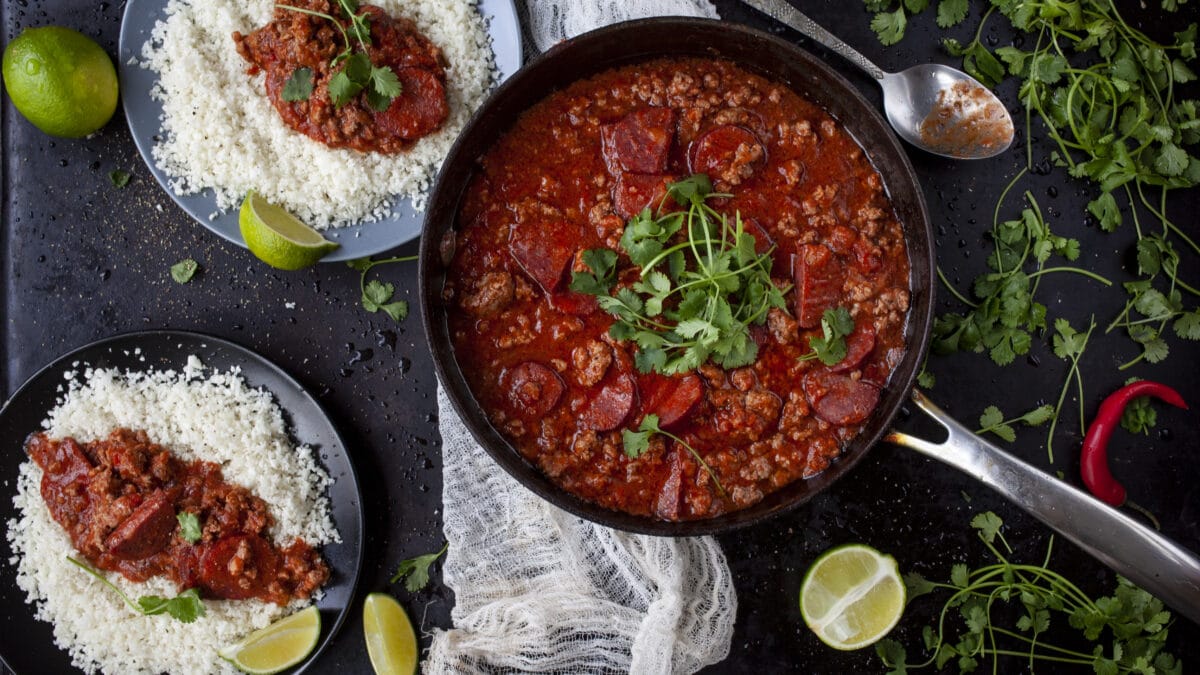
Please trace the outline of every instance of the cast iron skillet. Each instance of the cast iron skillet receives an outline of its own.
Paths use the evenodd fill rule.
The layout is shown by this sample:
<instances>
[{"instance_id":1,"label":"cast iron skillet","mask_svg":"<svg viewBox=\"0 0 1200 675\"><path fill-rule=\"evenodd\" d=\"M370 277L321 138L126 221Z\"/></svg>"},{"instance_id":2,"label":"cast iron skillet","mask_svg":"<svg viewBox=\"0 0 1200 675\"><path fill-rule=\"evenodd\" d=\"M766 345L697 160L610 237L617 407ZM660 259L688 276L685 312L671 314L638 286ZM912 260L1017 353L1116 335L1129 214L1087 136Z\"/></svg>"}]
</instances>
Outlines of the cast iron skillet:
<instances>
[{"instance_id":1,"label":"cast iron skillet","mask_svg":"<svg viewBox=\"0 0 1200 675\"><path fill-rule=\"evenodd\" d=\"M320 463L334 480L328 491L332 517L343 541L321 547L321 553L330 567L331 578L317 604L322 616L322 631L316 648L302 663L286 672L292 675L306 672L330 644L347 617L353 601L363 557L363 507L357 480L346 446L329 418L299 383L274 364L250 350L220 338L190 332L162 330L131 333L100 340L65 354L33 375L0 408L0 481L5 488L0 499L0 524L18 516L11 497L15 489L19 466L26 458L22 448L26 436L40 429L40 422L55 405L65 384L64 373L89 366L133 371L183 369L189 355L196 355L210 368L226 371L237 366L250 386L268 390L281 408L294 438L315 448ZM15 567L7 563L11 546L5 542L0 576L0 660L15 673L75 673L69 654L54 645L52 624L35 619L32 606L25 604L25 593L17 587ZM166 617L148 617L148 621L172 621Z\"/></svg>"},{"instance_id":2,"label":"cast iron skillet","mask_svg":"<svg viewBox=\"0 0 1200 675\"><path fill-rule=\"evenodd\" d=\"M918 181L903 149L878 112L850 84L815 57L774 36L736 24L699 19L663 18L633 21L596 30L560 44L535 59L504 84L473 117L445 160L430 200L420 248L420 302L437 372L452 404L483 448L510 474L533 492L571 513L609 527L651 535L680 536L720 533L755 524L800 506L852 469L875 443L884 440L909 447L952 464L988 484L1136 583L1200 622L1200 560L1163 537L1064 482L1023 463L976 436L934 406L913 388L929 340L933 308L934 250L927 211ZM505 132L523 112L550 93L577 80L619 66L664 56L699 56L731 59L742 67L785 85L826 109L857 140L880 173L904 230L911 266L911 301L905 329L908 351L883 391L877 408L837 462L817 477L792 483L749 508L700 521L669 522L613 511L577 498L556 485L528 462L492 427L471 392L456 361L446 322L447 306L441 299L446 267L439 244L455 224L463 192L493 140ZM950 432L947 442L936 444L887 430L909 397Z\"/></svg>"}]
</instances>

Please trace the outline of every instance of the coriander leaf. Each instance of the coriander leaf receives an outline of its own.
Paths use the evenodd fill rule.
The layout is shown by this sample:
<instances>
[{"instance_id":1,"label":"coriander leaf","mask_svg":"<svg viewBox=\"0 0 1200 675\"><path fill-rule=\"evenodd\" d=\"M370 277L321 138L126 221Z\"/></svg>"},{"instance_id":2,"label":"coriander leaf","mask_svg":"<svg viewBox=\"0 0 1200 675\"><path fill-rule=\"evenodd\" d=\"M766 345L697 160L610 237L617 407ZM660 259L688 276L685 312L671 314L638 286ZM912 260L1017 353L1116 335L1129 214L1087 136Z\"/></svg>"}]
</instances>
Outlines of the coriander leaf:
<instances>
[{"instance_id":1,"label":"coriander leaf","mask_svg":"<svg viewBox=\"0 0 1200 675\"><path fill-rule=\"evenodd\" d=\"M281 94L282 100L291 102L304 101L309 99L313 91L312 74L312 69L305 67L300 67L294 71L285 84Z\"/></svg>"},{"instance_id":2,"label":"coriander leaf","mask_svg":"<svg viewBox=\"0 0 1200 675\"><path fill-rule=\"evenodd\" d=\"M944 28L949 28L962 22L966 17L969 7L968 0L941 0L938 5L936 22L939 27Z\"/></svg>"},{"instance_id":3,"label":"coriander leaf","mask_svg":"<svg viewBox=\"0 0 1200 675\"><path fill-rule=\"evenodd\" d=\"M951 573L951 583L960 588L966 588L969 584L969 570L966 564L959 564L953 565Z\"/></svg>"},{"instance_id":4,"label":"coriander leaf","mask_svg":"<svg viewBox=\"0 0 1200 675\"><path fill-rule=\"evenodd\" d=\"M877 35L879 42L885 46L895 45L903 38L907 22L904 9L900 8L893 12L881 12L876 14L869 25Z\"/></svg>"},{"instance_id":5,"label":"coriander leaf","mask_svg":"<svg viewBox=\"0 0 1200 675\"><path fill-rule=\"evenodd\" d=\"M405 578L405 588L411 592L416 592L426 587L429 581L429 571L432 564L448 550L448 541L439 551L404 560L399 564L395 573L390 579L390 583L396 583Z\"/></svg>"},{"instance_id":6,"label":"coriander leaf","mask_svg":"<svg viewBox=\"0 0 1200 675\"><path fill-rule=\"evenodd\" d=\"M398 301L378 306L382 311L395 321L403 321L408 316L409 306L407 301Z\"/></svg>"},{"instance_id":7,"label":"coriander leaf","mask_svg":"<svg viewBox=\"0 0 1200 675\"><path fill-rule=\"evenodd\" d=\"M811 338L809 342L812 352L800 359L817 358L824 364L828 366L835 365L843 360L847 355L847 344L845 338L853 331L855 326L854 321L846 307L838 307L824 311L821 323L823 336Z\"/></svg>"},{"instance_id":8,"label":"coriander leaf","mask_svg":"<svg viewBox=\"0 0 1200 675\"><path fill-rule=\"evenodd\" d=\"M1180 315L1173 325L1174 331L1180 338L1192 340L1200 340L1200 309L1184 313Z\"/></svg>"},{"instance_id":9,"label":"coriander leaf","mask_svg":"<svg viewBox=\"0 0 1200 675\"><path fill-rule=\"evenodd\" d=\"M327 85L328 92L331 100L335 106L339 108L345 105L358 94L362 91L363 85L355 82L351 80L344 69L332 75Z\"/></svg>"},{"instance_id":10,"label":"coriander leaf","mask_svg":"<svg viewBox=\"0 0 1200 675\"><path fill-rule=\"evenodd\" d=\"M708 176L704 174L695 174L683 180L670 184L667 189L667 194L683 207L688 207L697 200L701 200L712 193L712 185Z\"/></svg>"},{"instance_id":11,"label":"coriander leaf","mask_svg":"<svg viewBox=\"0 0 1200 675\"><path fill-rule=\"evenodd\" d=\"M919 386L925 389L931 389L935 387L936 383L936 376L926 370L922 370L918 375L917 382Z\"/></svg>"},{"instance_id":12,"label":"coriander leaf","mask_svg":"<svg viewBox=\"0 0 1200 675\"><path fill-rule=\"evenodd\" d=\"M979 419L980 427L987 428L1003 423L1003 415L999 408L993 405L985 408Z\"/></svg>"},{"instance_id":13,"label":"coriander leaf","mask_svg":"<svg viewBox=\"0 0 1200 675\"><path fill-rule=\"evenodd\" d=\"M379 112L387 110L391 105L392 101L402 93L402 86L398 78L389 66L382 67L372 67L370 73L370 86L367 91L367 103L373 109Z\"/></svg>"},{"instance_id":14,"label":"coriander leaf","mask_svg":"<svg viewBox=\"0 0 1200 675\"><path fill-rule=\"evenodd\" d=\"M979 536L987 543L993 543L1003 524L1003 522L994 512L988 511L975 515L970 523L972 528L979 530Z\"/></svg>"},{"instance_id":15,"label":"coriander leaf","mask_svg":"<svg viewBox=\"0 0 1200 675\"><path fill-rule=\"evenodd\" d=\"M394 284L382 282L375 280L370 280L363 289L362 302L367 311L372 312L378 311L382 305L388 303L394 295Z\"/></svg>"},{"instance_id":16,"label":"coriander leaf","mask_svg":"<svg viewBox=\"0 0 1200 675\"><path fill-rule=\"evenodd\" d=\"M1025 414L1019 419L1029 426L1039 426L1050 420L1054 414L1054 407L1048 404L1037 407Z\"/></svg>"},{"instance_id":17,"label":"coriander leaf","mask_svg":"<svg viewBox=\"0 0 1200 675\"><path fill-rule=\"evenodd\" d=\"M202 533L202 528L198 518L195 514L184 511L177 513L177 518L179 525L181 538L190 544L194 544L201 539Z\"/></svg>"},{"instance_id":18,"label":"coriander leaf","mask_svg":"<svg viewBox=\"0 0 1200 675\"><path fill-rule=\"evenodd\" d=\"M138 598L137 603L144 615L151 616L165 613L184 623L192 623L199 617L204 616L206 612L197 588L191 588L172 598L164 598L156 595L142 596Z\"/></svg>"},{"instance_id":19,"label":"coriander leaf","mask_svg":"<svg viewBox=\"0 0 1200 675\"><path fill-rule=\"evenodd\" d=\"M897 641L890 639L883 639L876 643L875 648L876 653L883 662L885 666L889 668L886 675L907 675L907 667L906 660L907 656L905 648Z\"/></svg>"},{"instance_id":20,"label":"coriander leaf","mask_svg":"<svg viewBox=\"0 0 1200 675\"><path fill-rule=\"evenodd\" d=\"M170 274L173 280L180 284L187 284L194 276L199 268L198 263L194 260L189 258L180 261L170 267Z\"/></svg>"},{"instance_id":21,"label":"coriander leaf","mask_svg":"<svg viewBox=\"0 0 1200 675\"><path fill-rule=\"evenodd\" d=\"M906 588L906 603L910 603L917 597L933 592L935 588L934 584L918 573L908 573L903 576L903 580Z\"/></svg>"},{"instance_id":22,"label":"coriander leaf","mask_svg":"<svg viewBox=\"0 0 1200 675\"><path fill-rule=\"evenodd\" d=\"M364 258L360 258L346 261L346 265L351 268L364 273L370 270L373 265L372 260L368 257Z\"/></svg>"},{"instance_id":23,"label":"coriander leaf","mask_svg":"<svg viewBox=\"0 0 1200 675\"><path fill-rule=\"evenodd\" d=\"M108 176L113 186L117 188L124 188L129 183L132 176L130 172L120 169L115 169L109 173Z\"/></svg>"},{"instance_id":24,"label":"coriander leaf","mask_svg":"<svg viewBox=\"0 0 1200 675\"><path fill-rule=\"evenodd\" d=\"M1180 175L1188 165L1189 160L1189 156L1187 152L1172 143L1165 143L1160 150L1154 165L1155 170L1166 176L1171 177Z\"/></svg>"},{"instance_id":25,"label":"coriander leaf","mask_svg":"<svg viewBox=\"0 0 1200 675\"><path fill-rule=\"evenodd\" d=\"M1096 199L1088 203L1087 210L1098 219L1101 229L1107 232L1113 232L1122 222L1122 216L1115 199L1110 192L1104 192Z\"/></svg>"}]
</instances>

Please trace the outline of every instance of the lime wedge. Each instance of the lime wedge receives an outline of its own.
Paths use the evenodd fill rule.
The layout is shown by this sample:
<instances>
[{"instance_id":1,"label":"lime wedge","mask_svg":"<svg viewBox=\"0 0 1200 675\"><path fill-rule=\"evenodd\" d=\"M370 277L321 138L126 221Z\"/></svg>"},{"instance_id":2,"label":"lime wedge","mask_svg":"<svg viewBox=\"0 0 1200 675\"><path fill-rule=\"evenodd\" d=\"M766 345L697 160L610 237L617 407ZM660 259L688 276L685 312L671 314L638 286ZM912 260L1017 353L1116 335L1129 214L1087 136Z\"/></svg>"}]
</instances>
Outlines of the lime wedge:
<instances>
[{"instance_id":1,"label":"lime wedge","mask_svg":"<svg viewBox=\"0 0 1200 675\"><path fill-rule=\"evenodd\" d=\"M338 244L330 241L282 208L267 201L252 191L244 199L239 215L239 225L241 234L251 252L261 260L276 268L286 270L299 270L316 264L324 255L337 248Z\"/></svg>"},{"instance_id":2,"label":"lime wedge","mask_svg":"<svg viewBox=\"0 0 1200 675\"><path fill-rule=\"evenodd\" d=\"M299 663L307 657L316 646L321 630L320 614L316 606L311 606L275 622L268 626L252 633L238 643L220 651L219 655L244 672L254 675L267 675L281 671Z\"/></svg>"},{"instance_id":3,"label":"lime wedge","mask_svg":"<svg viewBox=\"0 0 1200 675\"><path fill-rule=\"evenodd\" d=\"M904 610L906 592L895 559L865 545L851 544L832 549L821 555L807 571L801 587L799 600L801 613L808 626L826 645L843 650L859 649L874 643L886 635L898 622Z\"/></svg>"},{"instance_id":4,"label":"lime wedge","mask_svg":"<svg viewBox=\"0 0 1200 675\"><path fill-rule=\"evenodd\" d=\"M384 593L370 593L364 602L364 630L368 654L376 675L411 675L416 672L418 651L415 633L408 617L401 605L392 597Z\"/></svg>"}]
</instances>

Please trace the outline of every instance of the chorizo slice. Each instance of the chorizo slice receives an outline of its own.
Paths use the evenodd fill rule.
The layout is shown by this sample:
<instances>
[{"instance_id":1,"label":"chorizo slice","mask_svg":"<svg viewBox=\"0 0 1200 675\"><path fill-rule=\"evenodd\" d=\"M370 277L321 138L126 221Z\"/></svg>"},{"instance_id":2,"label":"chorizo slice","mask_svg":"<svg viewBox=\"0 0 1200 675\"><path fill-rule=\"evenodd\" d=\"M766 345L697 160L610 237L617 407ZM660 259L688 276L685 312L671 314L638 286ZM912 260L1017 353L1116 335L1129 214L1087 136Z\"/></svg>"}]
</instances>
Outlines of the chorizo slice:
<instances>
[{"instance_id":1,"label":"chorizo slice","mask_svg":"<svg viewBox=\"0 0 1200 675\"><path fill-rule=\"evenodd\" d=\"M614 124L604 126L601 130L602 153L610 172L614 174L623 171L639 174L662 174L666 169L674 136L675 114L673 108L653 107L631 113Z\"/></svg>"},{"instance_id":2,"label":"chorizo slice","mask_svg":"<svg viewBox=\"0 0 1200 675\"><path fill-rule=\"evenodd\" d=\"M577 316L589 316L599 311L599 306L595 296L571 291L553 293L549 298L549 304L555 309L561 312Z\"/></svg>"},{"instance_id":3,"label":"chorizo slice","mask_svg":"<svg viewBox=\"0 0 1200 675\"><path fill-rule=\"evenodd\" d=\"M667 476L659 492L655 505L655 512L658 517L664 520L673 521L679 520L682 509L683 499L684 471L681 448L675 447L670 452L669 466Z\"/></svg>"},{"instance_id":4,"label":"chorizo slice","mask_svg":"<svg viewBox=\"0 0 1200 675\"><path fill-rule=\"evenodd\" d=\"M750 178L766 161L766 151L762 143L753 132L743 127L734 125L719 125L711 128L700 135L692 144L689 154L692 171L708 175L713 181L723 181L731 185L738 185Z\"/></svg>"},{"instance_id":5,"label":"chorizo slice","mask_svg":"<svg viewBox=\"0 0 1200 675\"><path fill-rule=\"evenodd\" d=\"M667 186L675 177L662 174L649 175L621 173L615 184L613 192L613 208L615 213L625 220L630 219L647 207L655 210L667 194Z\"/></svg>"},{"instance_id":6,"label":"chorizo slice","mask_svg":"<svg viewBox=\"0 0 1200 675\"><path fill-rule=\"evenodd\" d=\"M580 428L598 431L609 431L618 427L624 423L631 413L637 400L637 385L628 355L621 348L614 348L613 352L614 360L604 380L593 389L593 393L580 412Z\"/></svg>"},{"instance_id":7,"label":"chorizo slice","mask_svg":"<svg viewBox=\"0 0 1200 675\"><path fill-rule=\"evenodd\" d=\"M680 377L668 377L655 373L639 374L639 391L643 399L642 411L646 414L658 415L660 428L670 428L685 420L691 416L704 396L705 388L703 381L696 375L690 373Z\"/></svg>"},{"instance_id":8,"label":"chorizo slice","mask_svg":"<svg viewBox=\"0 0 1200 675\"><path fill-rule=\"evenodd\" d=\"M44 479L57 483L66 484L87 476L94 466L78 442L71 438L66 438L59 441L53 440L43 433L36 433L27 438L25 445L26 452L44 472Z\"/></svg>"},{"instance_id":9,"label":"chorizo slice","mask_svg":"<svg viewBox=\"0 0 1200 675\"><path fill-rule=\"evenodd\" d=\"M538 222L532 221L517 221L510 229L509 247L510 253L524 271L547 293L554 293L562 284L567 270L574 259L576 250L582 240L579 228L563 221Z\"/></svg>"},{"instance_id":10,"label":"chorizo slice","mask_svg":"<svg viewBox=\"0 0 1200 675\"><path fill-rule=\"evenodd\" d=\"M108 552L115 557L124 560L141 560L161 551L167 547L176 526L176 519L173 501L167 493L161 490L154 492L133 510L134 511L110 533L105 542Z\"/></svg>"},{"instance_id":11,"label":"chorizo slice","mask_svg":"<svg viewBox=\"0 0 1200 675\"><path fill-rule=\"evenodd\" d=\"M833 307L839 297L841 284L841 271L837 259L829 248L820 244L807 244L799 247L798 253L792 258L795 287L796 318L801 328L812 328L819 325L824 311Z\"/></svg>"},{"instance_id":12,"label":"chorizo slice","mask_svg":"<svg viewBox=\"0 0 1200 675\"><path fill-rule=\"evenodd\" d=\"M380 128L393 135L406 140L416 140L437 130L448 116L448 109L444 84L436 73L422 68L401 68L395 71L403 90L384 111L375 113L375 119Z\"/></svg>"},{"instance_id":13,"label":"chorizo slice","mask_svg":"<svg viewBox=\"0 0 1200 675\"><path fill-rule=\"evenodd\" d=\"M827 371L811 371L804 379L805 394L816 415L830 424L845 426L860 423L873 412L879 401L880 391L876 386L841 374Z\"/></svg>"},{"instance_id":14,"label":"chorizo slice","mask_svg":"<svg viewBox=\"0 0 1200 675\"><path fill-rule=\"evenodd\" d=\"M857 368L874 349L876 341L876 333L873 327L861 321L846 339L847 354L842 360L830 368L830 372L843 372Z\"/></svg>"},{"instance_id":15,"label":"chorizo slice","mask_svg":"<svg viewBox=\"0 0 1200 675\"><path fill-rule=\"evenodd\" d=\"M200 586L215 598L237 600L254 597L263 592L276 576L278 560L276 554L267 541L256 535L239 534L222 538L209 547L202 556L200 564Z\"/></svg>"},{"instance_id":16,"label":"chorizo slice","mask_svg":"<svg viewBox=\"0 0 1200 675\"><path fill-rule=\"evenodd\" d=\"M559 375L552 369L538 362L528 361L506 370L501 376L501 384L507 391L510 402L523 417L532 420L542 419L559 401L565 390L565 386Z\"/></svg>"}]
</instances>

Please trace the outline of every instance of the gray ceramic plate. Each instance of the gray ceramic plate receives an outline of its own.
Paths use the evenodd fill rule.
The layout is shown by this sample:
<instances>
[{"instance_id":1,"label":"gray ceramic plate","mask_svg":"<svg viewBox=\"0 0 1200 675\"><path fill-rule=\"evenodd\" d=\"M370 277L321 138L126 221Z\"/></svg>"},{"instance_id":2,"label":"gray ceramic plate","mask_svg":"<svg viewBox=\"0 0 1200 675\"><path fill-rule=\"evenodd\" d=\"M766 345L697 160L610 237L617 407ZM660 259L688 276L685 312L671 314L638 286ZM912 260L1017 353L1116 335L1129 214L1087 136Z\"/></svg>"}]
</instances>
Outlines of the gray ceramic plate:
<instances>
[{"instance_id":1,"label":"gray ceramic plate","mask_svg":"<svg viewBox=\"0 0 1200 675\"><path fill-rule=\"evenodd\" d=\"M27 380L0 409L0 485L4 486L0 500L0 524L19 515L10 497L25 453L21 450L26 435L39 430L39 421L55 406L64 382L64 371L78 371L82 362L94 367L136 371L182 369L189 355L197 355L208 367L225 372L236 366L250 386L268 390L283 410L295 439L316 449L321 464L334 480L329 489L331 515L343 541L320 548L333 574L317 604L322 616L322 631L316 650L288 674L304 673L327 647L351 611L363 556L363 506L356 476L346 445L320 406L297 381L273 363L240 345L215 337L184 331L152 331L120 335L95 342L62 356ZM77 673L68 654L55 646L51 624L35 619L31 607L25 604L25 594L17 586L15 565L0 563L0 659L14 673ZM12 553L9 546L2 546L5 562Z\"/></svg>"},{"instance_id":2,"label":"gray ceramic plate","mask_svg":"<svg viewBox=\"0 0 1200 675\"><path fill-rule=\"evenodd\" d=\"M119 44L119 60L121 97L132 136L143 159L156 179L173 200L199 223L230 242L244 246L239 230L236 210L223 213L210 221L209 215L218 211L212 190L185 196L176 195L168 186L168 177L154 162L150 151L160 131L161 104L149 95L157 77L153 72L130 62L137 59L156 22L165 18L166 0L128 0L123 16ZM391 216L379 221L367 222L328 230L324 234L342 246L321 261L328 262L349 260L376 254L412 240L420 235L424 214L414 210L410 199L396 201ZM522 55L520 23L512 0L480 0L479 9L487 21L500 80L504 80L520 68Z\"/></svg>"}]
</instances>

